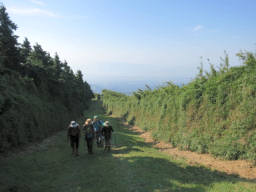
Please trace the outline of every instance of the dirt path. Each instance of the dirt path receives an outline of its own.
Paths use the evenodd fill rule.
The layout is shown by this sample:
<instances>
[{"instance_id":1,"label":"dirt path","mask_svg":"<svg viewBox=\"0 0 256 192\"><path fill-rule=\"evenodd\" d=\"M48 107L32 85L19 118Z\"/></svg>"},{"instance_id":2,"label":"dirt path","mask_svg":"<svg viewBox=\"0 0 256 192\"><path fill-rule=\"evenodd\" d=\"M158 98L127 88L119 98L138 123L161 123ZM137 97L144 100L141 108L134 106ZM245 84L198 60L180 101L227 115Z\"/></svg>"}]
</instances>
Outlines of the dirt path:
<instances>
[{"instance_id":1,"label":"dirt path","mask_svg":"<svg viewBox=\"0 0 256 192\"><path fill-rule=\"evenodd\" d=\"M177 148L172 147L172 145L168 143L162 142L155 142L152 137L150 132L146 132L144 131L140 128L136 126L131 127L131 129L136 132L140 133L140 137L144 138L145 142L152 143L153 143L153 147L157 148L161 151L165 153L167 153L175 157L179 158L183 158L191 165L199 164L210 168L214 170L214 169L228 174L232 174L240 176L242 178L251 179L256 181L256 168L251 162L243 160L239 160L231 161L217 159L208 154L199 154L195 152L187 151L182 151Z\"/></svg>"}]
</instances>

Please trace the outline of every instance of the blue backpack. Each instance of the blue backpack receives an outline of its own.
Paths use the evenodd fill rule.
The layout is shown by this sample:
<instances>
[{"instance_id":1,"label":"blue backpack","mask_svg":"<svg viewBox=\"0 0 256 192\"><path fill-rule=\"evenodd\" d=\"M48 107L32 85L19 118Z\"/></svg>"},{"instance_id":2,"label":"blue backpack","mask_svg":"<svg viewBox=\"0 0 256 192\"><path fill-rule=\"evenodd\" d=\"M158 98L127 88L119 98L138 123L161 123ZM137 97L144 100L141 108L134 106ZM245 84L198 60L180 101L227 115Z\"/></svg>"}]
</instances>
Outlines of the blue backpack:
<instances>
[{"instance_id":1,"label":"blue backpack","mask_svg":"<svg viewBox=\"0 0 256 192\"><path fill-rule=\"evenodd\" d=\"M93 125L95 132L98 132L103 125L103 121L101 120L99 120L94 123L93 124Z\"/></svg>"}]
</instances>

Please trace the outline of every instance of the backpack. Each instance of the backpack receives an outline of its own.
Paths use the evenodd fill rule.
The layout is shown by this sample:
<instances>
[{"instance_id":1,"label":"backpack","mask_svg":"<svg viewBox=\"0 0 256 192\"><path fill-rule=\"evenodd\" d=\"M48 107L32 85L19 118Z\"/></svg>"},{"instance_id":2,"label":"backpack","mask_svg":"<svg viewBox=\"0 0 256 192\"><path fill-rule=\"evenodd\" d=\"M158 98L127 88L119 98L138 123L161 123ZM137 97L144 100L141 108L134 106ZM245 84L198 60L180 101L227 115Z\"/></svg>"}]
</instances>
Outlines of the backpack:
<instances>
[{"instance_id":1,"label":"backpack","mask_svg":"<svg viewBox=\"0 0 256 192\"><path fill-rule=\"evenodd\" d=\"M87 133L86 136L87 139L89 139L93 138L93 133Z\"/></svg>"},{"instance_id":2,"label":"backpack","mask_svg":"<svg viewBox=\"0 0 256 192\"><path fill-rule=\"evenodd\" d=\"M94 131L96 132L100 131L101 128L103 124L104 123L100 120L97 121L93 123Z\"/></svg>"},{"instance_id":3,"label":"backpack","mask_svg":"<svg viewBox=\"0 0 256 192\"><path fill-rule=\"evenodd\" d=\"M88 140L89 139L93 138L93 133L92 126L90 125L88 126L86 126L85 129L85 136Z\"/></svg>"},{"instance_id":4,"label":"backpack","mask_svg":"<svg viewBox=\"0 0 256 192\"><path fill-rule=\"evenodd\" d=\"M79 132L79 127L78 126L76 127L70 127L70 135L73 136L78 136Z\"/></svg>"}]
</instances>

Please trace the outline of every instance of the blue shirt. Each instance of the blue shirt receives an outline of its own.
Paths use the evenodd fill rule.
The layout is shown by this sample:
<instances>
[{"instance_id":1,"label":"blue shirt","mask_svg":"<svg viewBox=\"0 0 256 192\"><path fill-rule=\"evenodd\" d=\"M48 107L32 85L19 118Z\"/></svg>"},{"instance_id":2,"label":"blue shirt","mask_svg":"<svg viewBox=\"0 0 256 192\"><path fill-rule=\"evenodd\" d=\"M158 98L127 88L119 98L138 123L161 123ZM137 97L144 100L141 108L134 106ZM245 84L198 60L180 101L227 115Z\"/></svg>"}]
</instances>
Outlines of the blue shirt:
<instances>
[{"instance_id":1,"label":"blue shirt","mask_svg":"<svg viewBox=\"0 0 256 192\"><path fill-rule=\"evenodd\" d=\"M100 131L102 126L103 126L103 121L102 120L98 120L95 122L93 122L93 126L95 131L96 132Z\"/></svg>"}]
</instances>

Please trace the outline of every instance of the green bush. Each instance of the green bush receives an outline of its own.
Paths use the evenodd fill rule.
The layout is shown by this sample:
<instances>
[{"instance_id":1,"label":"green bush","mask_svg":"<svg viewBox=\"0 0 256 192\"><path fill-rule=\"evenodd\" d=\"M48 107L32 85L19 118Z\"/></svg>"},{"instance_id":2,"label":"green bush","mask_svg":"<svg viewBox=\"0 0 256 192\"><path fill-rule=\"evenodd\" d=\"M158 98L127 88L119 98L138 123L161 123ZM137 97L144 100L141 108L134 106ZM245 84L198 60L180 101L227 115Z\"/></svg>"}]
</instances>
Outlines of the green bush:
<instances>
[{"instance_id":1,"label":"green bush","mask_svg":"<svg viewBox=\"0 0 256 192\"><path fill-rule=\"evenodd\" d=\"M61 61L57 53L52 57L38 44L31 47L30 43L26 37L22 44L17 43L17 37L13 32L18 28L10 19L5 7L1 3L0 8L0 73L0 152L8 151L10 148L19 146L31 142L38 141L57 131L65 128L70 120L79 117L88 106L93 94L88 83L83 80L83 76L80 70L75 74L65 61Z\"/></svg>"},{"instance_id":2,"label":"green bush","mask_svg":"<svg viewBox=\"0 0 256 192\"><path fill-rule=\"evenodd\" d=\"M229 68L227 55L224 64L221 64L219 70L214 69L211 65L211 72L204 74L201 68L198 76L188 84L180 87L170 83L163 87L158 88L154 90L149 89L136 91L130 96L107 90L103 90L101 98L106 109L116 115L125 115L127 121L135 120L134 123L144 129L151 131L154 139L159 139L169 141L172 145L184 150L189 150L196 151L200 153L210 153L216 156L228 159L256 159L255 153L256 115L256 59L255 55L251 53L241 53L237 55L245 62L243 66Z\"/></svg>"}]
</instances>

